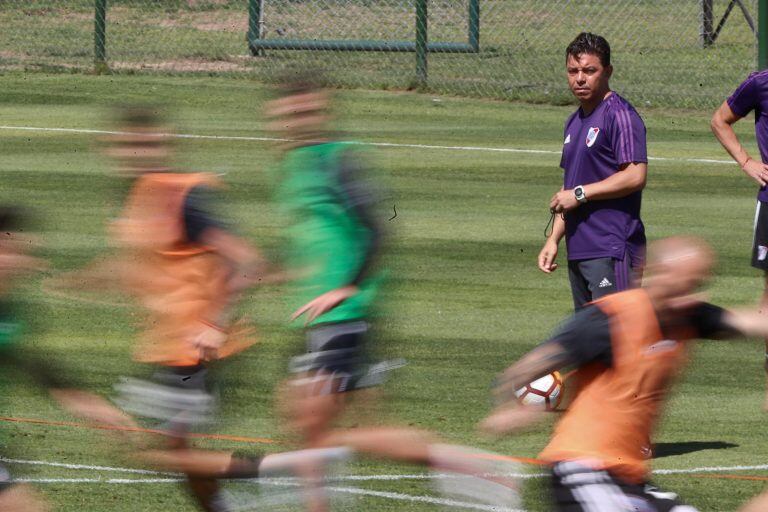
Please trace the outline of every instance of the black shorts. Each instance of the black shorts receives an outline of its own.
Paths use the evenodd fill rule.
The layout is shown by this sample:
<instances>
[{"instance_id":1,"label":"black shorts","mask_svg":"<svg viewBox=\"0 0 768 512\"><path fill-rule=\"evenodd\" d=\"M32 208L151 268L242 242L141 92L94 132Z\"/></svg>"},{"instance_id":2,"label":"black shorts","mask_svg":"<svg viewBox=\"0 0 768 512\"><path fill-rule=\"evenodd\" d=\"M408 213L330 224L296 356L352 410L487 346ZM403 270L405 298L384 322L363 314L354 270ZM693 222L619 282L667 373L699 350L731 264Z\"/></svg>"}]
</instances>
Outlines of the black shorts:
<instances>
[{"instance_id":1,"label":"black shorts","mask_svg":"<svg viewBox=\"0 0 768 512\"><path fill-rule=\"evenodd\" d=\"M569 277L575 309L579 310L588 303L610 294L626 290L636 285L636 270L632 265L631 258L627 253L622 260L608 257L585 260L574 260L568 262Z\"/></svg>"},{"instance_id":2,"label":"black shorts","mask_svg":"<svg viewBox=\"0 0 768 512\"><path fill-rule=\"evenodd\" d=\"M752 259L751 263L753 267L764 271L768 271L768 203L758 201L757 203L754 224Z\"/></svg>"},{"instance_id":3,"label":"black shorts","mask_svg":"<svg viewBox=\"0 0 768 512\"><path fill-rule=\"evenodd\" d=\"M369 324L363 320L320 325L309 329L306 334L306 353L291 359L290 372L317 375L318 393L338 393L380 385L391 370L405 365L405 361L400 359L373 363L367 351L367 341L369 334Z\"/></svg>"},{"instance_id":4,"label":"black shorts","mask_svg":"<svg viewBox=\"0 0 768 512\"><path fill-rule=\"evenodd\" d=\"M365 353L365 343L368 332L368 324L363 321L348 322L319 325L308 330L306 334L306 354L291 359L290 370L294 373L321 373L331 375L335 382L329 392L344 392L357 388L357 380L365 374L367 359Z\"/></svg>"},{"instance_id":5,"label":"black shorts","mask_svg":"<svg viewBox=\"0 0 768 512\"><path fill-rule=\"evenodd\" d=\"M557 463L552 470L551 489L556 511L563 512L698 512L695 508L681 503L675 493L665 492L647 483L635 484L625 482L604 471L593 470L575 461Z\"/></svg>"}]
</instances>

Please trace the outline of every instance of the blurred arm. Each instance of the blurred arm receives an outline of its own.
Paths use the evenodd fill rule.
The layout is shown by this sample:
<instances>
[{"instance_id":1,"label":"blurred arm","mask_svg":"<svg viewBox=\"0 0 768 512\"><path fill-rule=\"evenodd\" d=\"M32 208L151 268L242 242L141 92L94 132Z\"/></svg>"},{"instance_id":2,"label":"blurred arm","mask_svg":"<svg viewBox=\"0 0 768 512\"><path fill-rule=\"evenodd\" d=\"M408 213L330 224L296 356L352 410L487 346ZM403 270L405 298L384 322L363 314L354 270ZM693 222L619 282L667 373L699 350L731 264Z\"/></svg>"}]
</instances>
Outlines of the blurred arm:
<instances>
[{"instance_id":1,"label":"blurred arm","mask_svg":"<svg viewBox=\"0 0 768 512\"><path fill-rule=\"evenodd\" d=\"M579 367L595 361L601 362L608 366L612 365L612 350L609 318L598 306L590 305L579 311L564 323L550 340L538 346L502 373L499 380L500 384L496 391L498 397L505 401L514 400L514 392L523 386L554 371L567 367Z\"/></svg>"},{"instance_id":2,"label":"blurred arm","mask_svg":"<svg viewBox=\"0 0 768 512\"><path fill-rule=\"evenodd\" d=\"M591 305L581 310L562 326L559 332L549 341L534 349L505 371L499 379L500 383L494 391L499 404L481 424L480 428L487 433L499 435L530 426L544 416L543 410L532 407L519 406L514 394L516 390L537 379L562 368L572 366L578 367L596 361L602 362L608 366L612 365L612 356L609 319L598 307Z\"/></svg>"},{"instance_id":3,"label":"blurred arm","mask_svg":"<svg viewBox=\"0 0 768 512\"><path fill-rule=\"evenodd\" d=\"M768 316L753 310L730 310L723 313L722 324L717 335L708 337L715 338L754 337L768 338Z\"/></svg>"},{"instance_id":4,"label":"blurred arm","mask_svg":"<svg viewBox=\"0 0 768 512\"><path fill-rule=\"evenodd\" d=\"M202 319L216 326L224 327L229 326L231 309L239 299L243 291L259 282L261 276L265 274L265 262L256 249L241 238L230 233L221 228L212 227L205 230L199 240L205 245L213 249L229 266L229 274L223 290L222 302L217 305L217 310L208 313L208 318Z\"/></svg>"},{"instance_id":5,"label":"blurred arm","mask_svg":"<svg viewBox=\"0 0 768 512\"><path fill-rule=\"evenodd\" d=\"M549 341L540 345L525 355L502 373L499 379L499 384L494 393L505 402L514 401L514 392L529 383L548 374L567 366L573 361L570 353L559 341Z\"/></svg>"},{"instance_id":6,"label":"blurred arm","mask_svg":"<svg viewBox=\"0 0 768 512\"><path fill-rule=\"evenodd\" d=\"M201 320L214 326L225 329L230 324L230 311L244 290L260 281L265 273L266 264L255 248L240 237L233 234L223 224L210 213L210 190L206 187L202 186L192 189L185 200L184 209L184 224L188 241L211 248L228 266L228 275L219 303Z\"/></svg>"},{"instance_id":7,"label":"blurred arm","mask_svg":"<svg viewBox=\"0 0 768 512\"><path fill-rule=\"evenodd\" d=\"M383 245L384 231L374 212L374 207L378 200L378 196L372 184L364 178L365 171L359 162L355 157L354 152L348 152L341 158L340 181L344 192L345 206L354 213L369 238L366 247L366 252L358 271L354 276L350 284L357 287L371 272L380 256Z\"/></svg>"}]
</instances>

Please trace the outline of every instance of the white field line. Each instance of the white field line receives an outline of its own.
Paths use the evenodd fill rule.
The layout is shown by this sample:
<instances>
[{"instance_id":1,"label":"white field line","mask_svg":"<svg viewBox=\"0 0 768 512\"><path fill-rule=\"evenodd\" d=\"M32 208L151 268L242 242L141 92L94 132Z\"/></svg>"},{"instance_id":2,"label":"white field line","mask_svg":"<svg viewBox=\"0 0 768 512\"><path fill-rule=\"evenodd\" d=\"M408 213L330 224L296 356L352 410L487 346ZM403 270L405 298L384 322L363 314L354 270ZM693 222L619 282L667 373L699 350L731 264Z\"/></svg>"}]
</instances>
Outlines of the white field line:
<instances>
[{"instance_id":1,"label":"white field line","mask_svg":"<svg viewBox=\"0 0 768 512\"><path fill-rule=\"evenodd\" d=\"M520 509L479 504L429 496L422 496L391 492L367 490L354 487L324 487L328 491L340 493L375 497L403 501L426 503L487 512L527 512ZM111 484L111 485L140 484L176 483L184 481L184 479L176 478L128 479L71 478L17 478L14 482L43 484L86 483ZM299 484L286 484L290 486L296 486ZM283 483L278 485L287 485Z\"/></svg>"},{"instance_id":2,"label":"white field line","mask_svg":"<svg viewBox=\"0 0 768 512\"><path fill-rule=\"evenodd\" d=\"M109 472L116 472L155 475L175 475L175 473L162 472L149 470L129 468L111 467L106 466L90 465L42 461L19 459L0 457L0 462L15 464L36 465L54 467L59 467L69 469L74 469L91 470Z\"/></svg>"},{"instance_id":3,"label":"white field line","mask_svg":"<svg viewBox=\"0 0 768 512\"><path fill-rule=\"evenodd\" d=\"M560 155L562 151L521 148L508 148L473 146L434 145L422 144L379 142L348 142L352 144L367 145L377 147L406 148L443 150L533 154ZM0 130L43 132L53 132L83 134L110 135L126 135L132 133L130 132L90 129L43 127L0 125ZM163 136L184 139L229 140L267 142L298 142L292 139L265 137L188 134L164 133L157 136ZM734 160L718 159L696 158L648 157L649 161L658 161L692 163L719 164L735 164Z\"/></svg>"},{"instance_id":4,"label":"white field line","mask_svg":"<svg viewBox=\"0 0 768 512\"><path fill-rule=\"evenodd\" d=\"M140 469L66 463L0 457L0 463L34 465L72 469L154 475L177 476L177 473L155 471ZM328 479L332 481L362 481L413 480L439 478L458 478L455 474L444 474L418 473L419 474L349 475L339 475ZM709 466L691 468L669 469L655 469L652 474L665 475L722 472L757 471L768 471L768 464L761 465ZM511 473L504 476L519 478L539 478L549 476L545 473ZM267 478L262 480L272 483L284 482L288 483L296 478ZM176 481L176 479L155 479L159 481ZM245 481L255 480L253 479L241 479Z\"/></svg>"},{"instance_id":5,"label":"white field line","mask_svg":"<svg viewBox=\"0 0 768 512\"><path fill-rule=\"evenodd\" d=\"M757 471L768 470L768 464L762 464L764 465L759 465L745 466L747 465L735 466L709 467L701 467L690 469L658 469L653 471L654 474L665 475L681 474L700 473L722 472L741 471Z\"/></svg>"},{"instance_id":6,"label":"white field line","mask_svg":"<svg viewBox=\"0 0 768 512\"><path fill-rule=\"evenodd\" d=\"M526 512L521 509L504 508L428 496L423 496L385 491L377 491L348 487L329 486L325 488L333 492L438 505L488 512ZM120 485L174 483L182 482L183 478L16 478L17 482L44 484L97 484ZM166 475L173 474L139 469L63 463L18 459L0 458L0 461L13 464L24 464L100 471ZM661 475L725 472L757 470L768 470L768 463L763 465L711 466L683 469L659 469L652 473ZM456 475L434 474L401 474L399 475L348 475L331 478L337 481L396 480L441 478L450 478ZM270 478L264 479L263 483L281 486L298 486L292 479ZM537 478L547 476L543 473L535 474L518 474L508 475L520 478Z\"/></svg>"},{"instance_id":7,"label":"white field line","mask_svg":"<svg viewBox=\"0 0 768 512\"><path fill-rule=\"evenodd\" d=\"M112 478L107 479L97 478L25 478L14 478L12 482L43 484L52 484L73 483L77 484L90 483L113 484L145 484L174 483L182 482L186 479L178 478L142 478L134 479Z\"/></svg>"}]
</instances>

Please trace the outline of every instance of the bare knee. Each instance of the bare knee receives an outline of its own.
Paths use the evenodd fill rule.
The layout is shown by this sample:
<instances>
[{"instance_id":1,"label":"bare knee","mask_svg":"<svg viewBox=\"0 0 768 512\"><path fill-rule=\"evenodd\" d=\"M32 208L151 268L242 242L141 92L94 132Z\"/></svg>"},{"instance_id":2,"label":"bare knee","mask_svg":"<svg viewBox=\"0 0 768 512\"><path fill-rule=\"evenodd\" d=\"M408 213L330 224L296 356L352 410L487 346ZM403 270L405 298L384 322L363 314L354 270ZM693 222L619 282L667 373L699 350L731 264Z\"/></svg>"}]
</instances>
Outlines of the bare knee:
<instances>
[{"instance_id":1,"label":"bare knee","mask_svg":"<svg viewBox=\"0 0 768 512\"><path fill-rule=\"evenodd\" d=\"M0 491L0 510L7 512L48 512L49 508L43 499L30 487L25 485L16 484L8 487Z\"/></svg>"},{"instance_id":2,"label":"bare knee","mask_svg":"<svg viewBox=\"0 0 768 512\"><path fill-rule=\"evenodd\" d=\"M344 393L337 393L329 389L322 380L315 376L311 379L298 378L286 383L279 397L279 408L290 429L302 437L306 442L310 444L330 428L335 419L344 411L346 401Z\"/></svg>"},{"instance_id":3,"label":"bare knee","mask_svg":"<svg viewBox=\"0 0 768 512\"><path fill-rule=\"evenodd\" d=\"M740 509L739 512L763 512L768 509L768 493L764 493L749 502Z\"/></svg>"}]
</instances>

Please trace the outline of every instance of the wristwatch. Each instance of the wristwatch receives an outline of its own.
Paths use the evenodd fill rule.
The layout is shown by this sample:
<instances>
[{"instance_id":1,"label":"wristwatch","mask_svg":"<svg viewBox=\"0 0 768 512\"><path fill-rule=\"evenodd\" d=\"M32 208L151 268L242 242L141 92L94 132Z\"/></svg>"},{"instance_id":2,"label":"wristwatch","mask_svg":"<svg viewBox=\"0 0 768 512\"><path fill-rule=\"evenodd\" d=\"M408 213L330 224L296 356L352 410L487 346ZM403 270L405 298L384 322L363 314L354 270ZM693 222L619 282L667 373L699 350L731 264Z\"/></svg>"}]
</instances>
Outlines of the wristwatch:
<instances>
[{"instance_id":1,"label":"wristwatch","mask_svg":"<svg viewBox=\"0 0 768 512\"><path fill-rule=\"evenodd\" d=\"M587 202L587 198L584 189L585 188L581 185L574 187L574 193L575 197L579 203L583 203L582 204Z\"/></svg>"}]
</instances>

